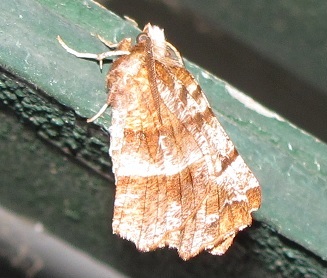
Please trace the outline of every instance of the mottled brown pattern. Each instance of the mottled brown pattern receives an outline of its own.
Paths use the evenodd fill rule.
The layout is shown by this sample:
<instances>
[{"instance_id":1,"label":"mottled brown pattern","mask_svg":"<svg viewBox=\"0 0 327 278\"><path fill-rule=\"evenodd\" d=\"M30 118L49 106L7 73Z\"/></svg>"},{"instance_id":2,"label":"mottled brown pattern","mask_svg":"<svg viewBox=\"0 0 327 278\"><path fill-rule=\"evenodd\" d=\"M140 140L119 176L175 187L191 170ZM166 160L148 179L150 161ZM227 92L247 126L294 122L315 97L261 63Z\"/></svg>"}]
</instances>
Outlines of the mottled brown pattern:
<instances>
[{"instance_id":1,"label":"mottled brown pattern","mask_svg":"<svg viewBox=\"0 0 327 278\"><path fill-rule=\"evenodd\" d=\"M109 94L107 102L112 108L111 144L110 149L116 181L116 192L113 229L115 233L134 242L139 250L147 251L166 246L176 248L181 258L185 260L195 256L203 250L220 255L226 252L238 231L251 224L252 220L251 213L259 208L261 201L261 194L259 183L244 162L214 115L203 92L194 78L184 67L180 54L172 45L165 41L163 31L156 26L148 24L137 38L136 44L132 46L130 38L124 40L117 46L117 51L128 51L128 53L117 58L107 76ZM99 54L96 59L101 60L115 53ZM70 52L79 57L86 57L74 51L63 45Z\"/></svg>"}]
</instances>

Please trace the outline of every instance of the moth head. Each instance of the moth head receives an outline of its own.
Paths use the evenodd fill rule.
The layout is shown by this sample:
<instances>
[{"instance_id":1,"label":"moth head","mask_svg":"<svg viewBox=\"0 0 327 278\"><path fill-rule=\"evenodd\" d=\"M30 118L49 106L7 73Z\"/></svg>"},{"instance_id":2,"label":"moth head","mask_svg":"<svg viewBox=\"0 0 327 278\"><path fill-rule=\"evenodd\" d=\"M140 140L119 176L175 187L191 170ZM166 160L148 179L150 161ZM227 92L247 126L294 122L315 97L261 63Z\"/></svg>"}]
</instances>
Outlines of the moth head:
<instances>
[{"instance_id":1,"label":"moth head","mask_svg":"<svg viewBox=\"0 0 327 278\"><path fill-rule=\"evenodd\" d=\"M165 31L157 26L153 25L149 23L144 27L143 31L138 38L139 42L140 41L146 37L142 37L142 35L147 37L149 40L150 38L153 48L154 55L159 57L163 57L165 56L166 48L166 42L164 32Z\"/></svg>"},{"instance_id":2,"label":"moth head","mask_svg":"<svg viewBox=\"0 0 327 278\"><path fill-rule=\"evenodd\" d=\"M137 41L142 43L142 40L151 40L151 46L153 47L152 52L155 59L159 61L164 62L170 65L174 65L183 67L183 62L180 54L175 47L166 41L163 29L159 28L158 26L152 25L149 22L144 28L142 33L138 35Z\"/></svg>"}]
</instances>

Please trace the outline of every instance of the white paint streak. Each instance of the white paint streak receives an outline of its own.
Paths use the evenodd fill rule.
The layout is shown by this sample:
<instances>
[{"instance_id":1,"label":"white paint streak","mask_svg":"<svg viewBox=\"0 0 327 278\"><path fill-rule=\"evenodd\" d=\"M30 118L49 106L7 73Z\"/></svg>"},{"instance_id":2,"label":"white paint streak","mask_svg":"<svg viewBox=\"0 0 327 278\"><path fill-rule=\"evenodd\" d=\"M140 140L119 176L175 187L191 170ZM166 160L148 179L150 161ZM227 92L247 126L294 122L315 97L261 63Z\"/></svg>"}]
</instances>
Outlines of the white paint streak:
<instances>
[{"instance_id":1,"label":"white paint streak","mask_svg":"<svg viewBox=\"0 0 327 278\"><path fill-rule=\"evenodd\" d=\"M202 76L206 79L210 79L211 77L209 73L205 71L201 71Z\"/></svg>"},{"instance_id":2,"label":"white paint streak","mask_svg":"<svg viewBox=\"0 0 327 278\"><path fill-rule=\"evenodd\" d=\"M317 167L317 170L320 171L321 167L319 162L315 159L314 163Z\"/></svg>"},{"instance_id":3,"label":"white paint streak","mask_svg":"<svg viewBox=\"0 0 327 278\"><path fill-rule=\"evenodd\" d=\"M273 118L279 121L285 122L285 119L283 118L277 114L271 111L254 100L240 91L228 84L226 84L225 87L231 96L236 99L240 102L246 107L264 116L269 118Z\"/></svg>"}]
</instances>

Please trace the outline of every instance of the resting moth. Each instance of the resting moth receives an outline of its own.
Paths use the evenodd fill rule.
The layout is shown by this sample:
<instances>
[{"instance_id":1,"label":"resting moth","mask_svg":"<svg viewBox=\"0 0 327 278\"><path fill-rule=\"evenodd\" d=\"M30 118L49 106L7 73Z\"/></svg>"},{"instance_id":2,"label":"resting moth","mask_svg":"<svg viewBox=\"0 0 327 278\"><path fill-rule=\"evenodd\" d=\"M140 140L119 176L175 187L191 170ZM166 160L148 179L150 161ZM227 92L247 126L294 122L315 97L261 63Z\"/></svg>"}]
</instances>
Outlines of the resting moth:
<instances>
[{"instance_id":1,"label":"resting moth","mask_svg":"<svg viewBox=\"0 0 327 278\"><path fill-rule=\"evenodd\" d=\"M112 123L110 129L111 144L109 152L112 158L116 184L116 194L114 207L113 232L133 242L140 251L147 251L166 246L176 248L181 258L185 260L192 258L204 250L216 255L224 254L231 244L237 232L251 224L252 220L251 213L259 208L261 201L261 192L259 183L245 163L213 113L204 94L196 80L185 68L180 54L175 47L166 41L163 30L148 23L138 36L134 45L129 37L114 45L100 38L103 43L114 50L99 54L80 53L70 48L58 37L59 42L69 52L78 57L97 59L102 67L102 59L117 56L112 65L106 80L110 92L106 103L90 121L99 117L110 104L112 111Z\"/></svg>"}]
</instances>

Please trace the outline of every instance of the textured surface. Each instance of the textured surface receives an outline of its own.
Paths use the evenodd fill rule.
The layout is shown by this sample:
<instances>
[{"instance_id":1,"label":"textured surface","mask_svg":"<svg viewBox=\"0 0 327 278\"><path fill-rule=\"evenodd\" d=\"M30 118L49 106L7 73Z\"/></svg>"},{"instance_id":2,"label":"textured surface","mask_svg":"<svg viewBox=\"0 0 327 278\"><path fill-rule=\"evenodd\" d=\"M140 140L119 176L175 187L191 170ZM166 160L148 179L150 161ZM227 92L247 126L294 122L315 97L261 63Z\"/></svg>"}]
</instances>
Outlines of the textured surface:
<instances>
[{"instance_id":1,"label":"textured surface","mask_svg":"<svg viewBox=\"0 0 327 278\"><path fill-rule=\"evenodd\" d=\"M213 109L245 160L258 178L263 188L263 206L255 216L263 222L269 224L275 231L256 224L237 237L244 245L234 245L226 255L219 259L211 259L207 256L202 256L190 263L180 264L171 252L162 250L148 255L136 253L130 246L118 240L116 244L121 247L120 252L113 251L118 268L127 272L150 277L164 273L182 277L204 273L214 276L218 273L230 277L228 270L238 273L254 271L253 263L257 258L275 271L289 277L291 264L293 273L313 273L312 276L323 277L322 269L325 265L320 258L326 258L326 215L320 212L326 205L326 146L314 138L304 133L276 115L264 109L220 80L191 64L187 63L187 67L193 73L205 92ZM70 45L78 45L78 51L99 52L104 50L99 43L90 36L90 32L98 33L110 40L117 41L124 37L132 37L137 33L135 28L122 20L87 1L60 1L60 5L54 1L2 1L1 28L5 38L0 46L0 66L14 74L15 80L4 76L1 85L1 108L14 111L19 118L33 125L39 133L52 134L53 131L62 131L62 140L76 151L91 155L83 147L92 137L82 119L78 117L75 123L73 111L86 118L94 114L106 99L104 82L106 71L100 74L97 64L72 57L62 49L55 39L58 33L67 39ZM46 187L35 191L48 198L43 204L49 209L38 208L39 201L31 191L27 198L23 190L19 204L12 201L18 193L14 190L17 179L34 179L34 170L22 175L25 167L10 172L10 177L14 179L13 183L8 182L5 194L1 194L1 203L25 214L32 203L35 209L28 214L37 219L42 212L46 213L44 219L58 220L47 224L53 232L61 227L75 244L103 259L108 260L102 254L111 250L100 238L100 234L107 235L107 230L95 229L95 234L87 234L94 241L88 247L83 236L79 242L71 232L72 227L84 234L84 226L79 226L79 222L66 226L59 220L63 217L61 211L52 209L53 197ZM64 187L72 187L70 182L63 184L58 180L59 187L51 186L63 201L67 195ZM102 146L102 151L96 156L107 163L106 144L93 139L95 146ZM108 128L110 116L106 115L97 121L101 127ZM66 132L67 114L69 126L76 127L84 132ZM99 197L95 197L90 193L90 204L98 205L102 202ZM17 157L22 157L28 148L17 151ZM103 226L109 225L110 219L105 217ZM59 117L52 118L52 111L57 111ZM51 143L57 143L58 137L50 138ZM32 84L27 91L20 88L26 87L26 83ZM73 200L79 199L73 191L71 195ZM249 235L253 236L257 239L248 241ZM44 105L40 105L40 96L44 101ZM248 260L252 261L250 265L243 263ZM86 227L93 223L86 221ZM22 186L27 191L30 186ZM268 229L268 237L263 236ZM252 256L254 251L260 256ZM77 217L75 212L69 215ZM298 246L304 246L308 252ZM36 151L31 157L35 159ZM23 77L25 82L20 82ZM25 200L25 206L21 200Z\"/></svg>"}]
</instances>

